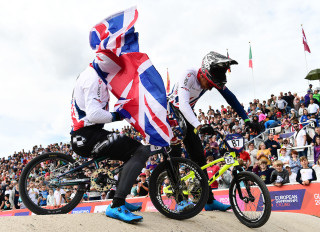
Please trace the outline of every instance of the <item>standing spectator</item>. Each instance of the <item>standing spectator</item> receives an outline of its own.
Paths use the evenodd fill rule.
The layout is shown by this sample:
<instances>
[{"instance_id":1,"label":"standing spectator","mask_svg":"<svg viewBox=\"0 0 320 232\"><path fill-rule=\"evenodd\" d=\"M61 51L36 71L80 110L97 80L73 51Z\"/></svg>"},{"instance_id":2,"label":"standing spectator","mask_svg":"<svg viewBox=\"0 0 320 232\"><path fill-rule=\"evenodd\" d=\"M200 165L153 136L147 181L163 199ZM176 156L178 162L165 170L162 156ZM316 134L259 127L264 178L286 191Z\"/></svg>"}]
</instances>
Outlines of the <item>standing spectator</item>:
<instances>
[{"instance_id":1,"label":"standing spectator","mask_svg":"<svg viewBox=\"0 0 320 232\"><path fill-rule=\"evenodd\" d=\"M266 184L271 184L271 179L270 181L271 174L274 169L267 166L267 161L265 160L260 160L259 162L259 166L253 169L253 172L257 174L265 183Z\"/></svg>"},{"instance_id":2,"label":"standing spectator","mask_svg":"<svg viewBox=\"0 0 320 232\"><path fill-rule=\"evenodd\" d=\"M152 156L150 159L150 165L149 163L146 167L146 169L148 169L152 172L157 166L157 164Z\"/></svg>"},{"instance_id":3,"label":"standing spectator","mask_svg":"<svg viewBox=\"0 0 320 232\"><path fill-rule=\"evenodd\" d=\"M244 166L245 170L249 170L247 169L249 168L251 164L251 160L250 155L248 152L243 149L239 154L240 155L240 159L242 159L244 163Z\"/></svg>"},{"instance_id":4,"label":"standing spectator","mask_svg":"<svg viewBox=\"0 0 320 232\"><path fill-rule=\"evenodd\" d=\"M301 103L300 107L298 111L298 116L302 116L304 112L304 109L308 109L306 108L304 103Z\"/></svg>"},{"instance_id":5,"label":"standing spectator","mask_svg":"<svg viewBox=\"0 0 320 232\"><path fill-rule=\"evenodd\" d=\"M46 186L44 185L42 185L41 190L39 194L38 203L39 206L46 206L47 204L47 198L49 194L47 190L46 191Z\"/></svg>"},{"instance_id":6,"label":"standing spectator","mask_svg":"<svg viewBox=\"0 0 320 232\"><path fill-rule=\"evenodd\" d=\"M141 173L139 177L140 177L140 182L138 182L137 188L137 192L139 195L140 196L144 196L148 195L149 190L148 186L148 183L146 181L146 175L145 173Z\"/></svg>"},{"instance_id":7,"label":"standing spectator","mask_svg":"<svg viewBox=\"0 0 320 232\"><path fill-rule=\"evenodd\" d=\"M294 138L294 146L297 147L302 147L307 145L307 140L306 131L304 129L300 129L299 125L297 121L295 121L293 125L294 131L295 129ZM298 151L299 157L303 156L307 156L307 148L301 148L299 149L295 149Z\"/></svg>"},{"instance_id":8,"label":"standing spectator","mask_svg":"<svg viewBox=\"0 0 320 232\"><path fill-rule=\"evenodd\" d=\"M313 86L312 84L309 84L309 88L307 90L308 93L313 93L312 85Z\"/></svg>"},{"instance_id":9,"label":"standing spectator","mask_svg":"<svg viewBox=\"0 0 320 232\"><path fill-rule=\"evenodd\" d=\"M275 104L276 108L278 108L283 114L287 112L285 110L288 104L281 96L278 96L278 99Z\"/></svg>"},{"instance_id":10,"label":"standing spectator","mask_svg":"<svg viewBox=\"0 0 320 232\"><path fill-rule=\"evenodd\" d=\"M216 140L216 136L215 135L213 136L212 137L210 141L210 146L212 150L213 155L215 159L219 156L219 146Z\"/></svg>"},{"instance_id":11,"label":"standing spectator","mask_svg":"<svg viewBox=\"0 0 320 232\"><path fill-rule=\"evenodd\" d=\"M314 91L313 98L315 98L319 103L320 101L320 94L319 94L317 89L315 90Z\"/></svg>"},{"instance_id":12,"label":"standing spectator","mask_svg":"<svg viewBox=\"0 0 320 232\"><path fill-rule=\"evenodd\" d=\"M254 165L258 162L257 158L257 154L258 150L256 148L255 150L254 143L252 142L250 143L249 143L247 152L249 153L251 162L249 167L248 170L248 171L252 171Z\"/></svg>"},{"instance_id":13,"label":"standing spectator","mask_svg":"<svg viewBox=\"0 0 320 232\"><path fill-rule=\"evenodd\" d=\"M55 206L59 206L64 203L64 200L62 194L65 194L64 190L59 187L58 186L54 192L55 204Z\"/></svg>"},{"instance_id":14,"label":"standing spectator","mask_svg":"<svg viewBox=\"0 0 320 232\"><path fill-rule=\"evenodd\" d=\"M310 115L318 115L319 113L319 105L315 103L314 99L312 97L310 100L310 104L308 106L308 111Z\"/></svg>"},{"instance_id":15,"label":"standing spectator","mask_svg":"<svg viewBox=\"0 0 320 232\"><path fill-rule=\"evenodd\" d=\"M308 161L306 157L305 156L301 156L303 157L300 157L300 161L302 166L302 169L299 170L297 174L296 181L303 185L304 185L308 186L311 182L317 180L316 174L314 169L310 168L308 165Z\"/></svg>"},{"instance_id":16,"label":"standing spectator","mask_svg":"<svg viewBox=\"0 0 320 232\"><path fill-rule=\"evenodd\" d=\"M9 199L10 202L12 206L12 209L19 209L20 207L18 206L19 194L19 184L18 186L17 181L13 181L12 184L13 182L13 188L10 194Z\"/></svg>"},{"instance_id":17,"label":"standing spectator","mask_svg":"<svg viewBox=\"0 0 320 232\"><path fill-rule=\"evenodd\" d=\"M320 136L318 136L315 138L314 151L314 163L315 165L320 156Z\"/></svg>"},{"instance_id":18,"label":"standing spectator","mask_svg":"<svg viewBox=\"0 0 320 232\"><path fill-rule=\"evenodd\" d=\"M278 156L277 149L280 149L281 148L279 143L278 142L274 140L274 136L271 132L268 136L268 140L265 141L266 148L270 149L271 155L274 159L278 159Z\"/></svg>"},{"instance_id":19,"label":"standing spectator","mask_svg":"<svg viewBox=\"0 0 320 232\"><path fill-rule=\"evenodd\" d=\"M299 114L299 110L301 105L300 100L297 96L294 101L294 107L295 111Z\"/></svg>"},{"instance_id":20,"label":"standing spectator","mask_svg":"<svg viewBox=\"0 0 320 232\"><path fill-rule=\"evenodd\" d=\"M285 165L289 164L290 160L290 158L285 147L282 147L280 150L280 155L279 160L282 161L283 165Z\"/></svg>"},{"instance_id":21,"label":"standing spectator","mask_svg":"<svg viewBox=\"0 0 320 232\"><path fill-rule=\"evenodd\" d=\"M34 181L30 181L29 186L29 188L28 193L31 200L36 204L37 204L37 200L39 195L39 191L36 187Z\"/></svg>"},{"instance_id":22,"label":"standing spectator","mask_svg":"<svg viewBox=\"0 0 320 232\"><path fill-rule=\"evenodd\" d=\"M302 168L300 161L298 157L298 152L296 150L292 150L291 153L291 158L289 162L290 167L292 171L292 172L297 173L298 173L298 170Z\"/></svg>"},{"instance_id":23,"label":"standing spectator","mask_svg":"<svg viewBox=\"0 0 320 232\"><path fill-rule=\"evenodd\" d=\"M273 165L274 165L275 169L271 174L270 181L271 179L271 184L272 182L275 186L280 187L285 184L288 183L289 183L289 174L287 170L285 169L283 169L283 162L279 160L278 160L276 161L275 161Z\"/></svg>"},{"instance_id":24,"label":"standing spectator","mask_svg":"<svg viewBox=\"0 0 320 232\"><path fill-rule=\"evenodd\" d=\"M313 167L314 171L315 170L318 182L320 179L320 157L318 157L317 161L316 161L314 166Z\"/></svg>"},{"instance_id":25,"label":"standing spectator","mask_svg":"<svg viewBox=\"0 0 320 232\"><path fill-rule=\"evenodd\" d=\"M296 180L296 178L297 174L291 171L291 169L289 165L286 165L284 166L287 171L288 171L289 177L289 183L297 183Z\"/></svg>"},{"instance_id":26,"label":"standing spectator","mask_svg":"<svg viewBox=\"0 0 320 232\"><path fill-rule=\"evenodd\" d=\"M210 180L216 173L217 172L218 172L220 168L218 165L214 165L212 166L207 168L206 170L208 174L208 179ZM219 182L215 181L210 185L211 189L217 189L218 187L218 183ZM207 159L207 164L213 162L214 160L213 156L208 156Z\"/></svg>"},{"instance_id":27,"label":"standing spectator","mask_svg":"<svg viewBox=\"0 0 320 232\"><path fill-rule=\"evenodd\" d=\"M49 195L47 197L47 206L55 206L55 199L53 189L49 189Z\"/></svg>"},{"instance_id":28,"label":"standing spectator","mask_svg":"<svg viewBox=\"0 0 320 232\"><path fill-rule=\"evenodd\" d=\"M320 127L316 127L315 130L315 134L312 140L311 146L312 145L313 147L316 141L316 137L320 136Z\"/></svg>"}]
</instances>

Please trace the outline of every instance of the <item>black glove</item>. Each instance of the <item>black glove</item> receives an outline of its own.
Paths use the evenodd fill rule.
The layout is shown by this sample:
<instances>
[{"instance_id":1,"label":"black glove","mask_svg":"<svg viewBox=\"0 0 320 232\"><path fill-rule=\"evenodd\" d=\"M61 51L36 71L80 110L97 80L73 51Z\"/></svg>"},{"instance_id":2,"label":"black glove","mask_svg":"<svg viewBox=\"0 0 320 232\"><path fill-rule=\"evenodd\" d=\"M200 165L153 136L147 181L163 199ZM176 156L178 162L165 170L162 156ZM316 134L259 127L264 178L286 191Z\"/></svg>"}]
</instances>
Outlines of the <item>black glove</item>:
<instances>
[{"instance_id":1,"label":"black glove","mask_svg":"<svg viewBox=\"0 0 320 232\"><path fill-rule=\"evenodd\" d=\"M246 133L247 132L249 132L254 130L254 126L253 125L250 121L250 119L246 119L245 122Z\"/></svg>"},{"instance_id":2,"label":"black glove","mask_svg":"<svg viewBox=\"0 0 320 232\"><path fill-rule=\"evenodd\" d=\"M123 120L123 117L119 114L121 113L115 112L110 112L112 115L112 122L119 121Z\"/></svg>"},{"instance_id":3,"label":"black glove","mask_svg":"<svg viewBox=\"0 0 320 232\"><path fill-rule=\"evenodd\" d=\"M214 130L210 125L206 124L200 128L199 131L200 134L205 134L212 135L214 134Z\"/></svg>"}]
</instances>

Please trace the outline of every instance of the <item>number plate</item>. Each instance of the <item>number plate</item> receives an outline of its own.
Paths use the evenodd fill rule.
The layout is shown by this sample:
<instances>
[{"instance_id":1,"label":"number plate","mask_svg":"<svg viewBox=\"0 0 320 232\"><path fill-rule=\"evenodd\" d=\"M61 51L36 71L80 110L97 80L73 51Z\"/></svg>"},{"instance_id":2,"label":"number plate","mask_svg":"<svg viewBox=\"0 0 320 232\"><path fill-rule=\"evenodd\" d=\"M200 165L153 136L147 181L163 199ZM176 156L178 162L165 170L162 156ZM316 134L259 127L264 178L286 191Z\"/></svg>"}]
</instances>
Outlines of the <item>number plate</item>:
<instances>
[{"instance_id":1,"label":"number plate","mask_svg":"<svg viewBox=\"0 0 320 232\"><path fill-rule=\"evenodd\" d=\"M233 140L229 140L227 141L229 146L232 148L234 148L238 149L243 147L243 139L231 139Z\"/></svg>"},{"instance_id":2,"label":"number plate","mask_svg":"<svg viewBox=\"0 0 320 232\"><path fill-rule=\"evenodd\" d=\"M234 158L231 156L227 156L229 157L225 157L225 161L227 165L235 163Z\"/></svg>"}]
</instances>

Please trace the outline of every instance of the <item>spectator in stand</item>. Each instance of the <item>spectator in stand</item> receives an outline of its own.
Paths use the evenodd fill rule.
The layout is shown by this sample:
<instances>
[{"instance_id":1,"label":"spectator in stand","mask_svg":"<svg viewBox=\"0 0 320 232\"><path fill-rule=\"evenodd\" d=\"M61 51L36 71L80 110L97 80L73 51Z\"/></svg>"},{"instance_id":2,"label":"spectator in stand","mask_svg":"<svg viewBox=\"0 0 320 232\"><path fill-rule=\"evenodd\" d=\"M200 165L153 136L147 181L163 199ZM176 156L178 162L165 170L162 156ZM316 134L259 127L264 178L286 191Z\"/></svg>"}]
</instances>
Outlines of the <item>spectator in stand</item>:
<instances>
[{"instance_id":1,"label":"spectator in stand","mask_svg":"<svg viewBox=\"0 0 320 232\"><path fill-rule=\"evenodd\" d=\"M319 156L313 167L314 171L315 170L318 182L320 179L320 158Z\"/></svg>"},{"instance_id":2,"label":"spectator in stand","mask_svg":"<svg viewBox=\"0 0 320 232\"><path fill-rule=\"evenodd\" d=\"M248 169L251 165L251 161L250 154L246 151L243 149L239 154L240 159L242 159L244 163L244 166L245 170L249 170Z\"/></svg>"},{"instance_id":3,"label":"spectator in stand","mask_svg":"<svg viewBox=\"0 0 320 232\"><path fill-rule=\"evenodd\" d=\"M314 169L310 168L308 165L308 161L306 157L305 156L301 156L303 157L300 157L300 161L302 166L302 169L299 170L297 174L296 181L303 185L304 185L308 186L311 182L317 180L316 174Z\"/></svg>"},{"instance_id":4,"label":"spectator in stand","mask_svg":"<svg viewBox=\"0 0 320 232\"><path fill-rule=\"evenodd\" d=\"M317 92L320 92L316 89L317 90L314 90L313 98L315 98L319 103L320 101L320 94Z\"/></svg>"},{"instance_id":5,"label":"spectator in stand","mask_svg":"<svg viewBox=\"0 0 320 232\"><path fill-rule=\"evenodd\" d=\"M295 139L294 146L297 147L302 147L307 145L307 143L306 138L307 140L306 131L304 129L300 129L299 125L297 121L295 121L293 125L294 131L295 129L294 138ZM298 151L299 157L303 156L307 156L307 148L301 148L299 149L295 149Z\"/></svg>"},{"instance_id":6,"label":"spectator in stand","mask_svg":"<svg viewBox=\"0 0 320 232\"><path fill-rule=\"evenodd\" d=\"M41 190L39 193L38 204L40 206L46 206L47 204L47 198L49 194L47 190L45 185L42 185Z\"/></svg>"},{"instance_id":7,"label":"spectator in stand","mask_svg":"<svg viewBox=\"0 0 320 232\"><path fill-rule=\"evenodd\" d=\"M140 180L137 185L137 192L139 196L144 196L148 195L149 191L149 186L147 182L146 181L146 174L144 173L139 174Z\"/></svg>"},{"instance_id":8,"label":"spectator in stand","mask_svg":"<svg viewBox=\"0 0 320 232\"><path fill-rule=\"evenodd\" d=\"M314 146L314 145L316 141L315 142L316 138L316 137L320 136L320 127L316 127L315 130L315 134L312 140L312 141L311 145Z\"/></svg>"},{"instance_id":9,"label":"spectator in stand","mask_svg":"<svg viewBox=\"0 0 320 232\"><path fill-rule=\"evenodd\" d=\"M53 189L49 189L49 195L47 197L47 206L55 206L55 202L54 193Z\"/></svg>"},{"instance_id":10,"label":"spectator in stand","mask_svg":"<svg viewBox=\"0 0 320 232\"><path fill-rule=\"evenodd\" d=\"M249 143L247 152L249 153L251 162L249 167L248 170L248 171L252 171L254 165L258 162L257 157L257 152L258 152L256 148L255 150L254 143L252 142L250 143Z\"/></svg>"},{"instance_id":11,"label":"spectator in stand","mask_svg":"<svg viewBox=\"0 0 320 232\"><path fill-rule=\"evenodd\" d=\"M308 90L306 95L304 97L304 103L307 108L310 101L310 96L311 92L312 91Z\"/></svg>"},{"instance_id":12,"label":"spectator in stand","mask_svg":"<svg viewBox=\"0 0 320 232\"><path fill-rule=\"evenodd\" d=\"M149 169L145 169L144 173L146 174L146 181L149 185L151 176L151 171Z\"/></svg>"},{"instance_id":13,"label":"spectator in stand","mask_svg":"<svg viewBox=\"0 0 320 232\"><path fill-rule=\"evenodd\" d=\"M214 165L206 169L207 171L209 180L219 171L220 167L218 165ZM211 185L212 186L210 186L212 190L218 188L218 181L214 181ZM205 159L207 160L207 164L212 162L214 161L214 157L213 156L209 156Z\"/></svg>"},{"instance_id":14,"label":"spectator in stand","mask_svg":"<svg viewBox=\"0 0 320 232\"><path fill-rule=\"evenodd\" d=\"M11 210L11 204L9 200L9 194L5 194L7 195L4 195L4 205L2 209L5 210Z\"/></svg>"},{"instance_id":15,"label":"spectator in stand","mask_svg":"<svg viewBox=\"0 0 320 232\"><path fill-rule=\"evenodd\" d=\"M291 171L291 169L289 165L287 164L288 165L284 165L285 169L288 171L289 177L289 183L297 183L296 180L296 178L297 174Z\"/></svg>"},{"instance_id":16,"label":"spectator in stand","mask_svg":"<svg viewBox=\"0 0 320 232\"><path fill-rule=\"evenodd\" d=\"M304 103L301 103L298 113L298 117L299 115L300 117L304 115L304 109L308 109L306 108Z\"/></svg>"},{"instance_id":17,"label":"spectator in stand","mask_svg":"<svg viewBox=\"0 0 320 232\"><path fill-rule=\"evenodd\" d=\"M288 104L281 96L278 96L278 100L276 101L275 106L277 108L284 114L286 112L286 108Z\"/></svg>"},{"instance_id":18,"label":"spectator in stand","mask_svg":"<svg viewBox=\"0 0 320 232\"><path fill-rule=\"evenodd\" d=\"M308 111L310 115L314 115L318 116L319 112L319 105L315 103L314 99L312 97L310 100L310 104L308 106Z\"/></svg>"},{"instance_id":19,"label":"spectator in stand","mask_svg":"<svg viewBox=\"0 0 320 232\"><path fill-rule=\"evenodd\" d=\"M309 89L308 87L307 92L312 93L313 93L312 85L313 86L312 84L309 84Z\"/></svg>"},{"instance_id":20,"label":"spectator in stand","mask_svg":"<svg viewBox=\"0 0 320 232\"><path fill-rule=\"evenodd\" d=\"M315 138L314 151L314 164L316 163L320 156L320 136L318 136Z\"/></svg>"},{"instance_id":21,"label":"spectator in stand","mask_svg":"<svg viewBox=\"0 0 320 232\"><path fill-rule=\"evenodd\" d=\"M219 158L219 146L216 140L217 140L217 138L214 134L210 140L210 147L212 150L213 157L216 159L218 156Z\"/></svg>"},{"instance_id":22,"label":"spectator in stand","mask_svg":"<svg viewBox=\"0 0 320 232\"><path fill-rule=\"evenodd\" d=\"M300 123L304 126L308 125L309 116L308 109L304 109L303 112L303 114L300 119Z\"/></svg>"},{"instance_id":23,"label":"spectator in stand","mask_svg":"<svg viewBox=\"0 0 320 232\"><path fill-rule=\"evenodd\" d=\"M286 165L289 164L290 160L290 158L285 147L282 147L280 150L280 155L279 160L284 164L282 165Z\"/></svg>"},{"instance_id":24,"label":"spectator in stand","mask_svg":"<svg viewBox=\"0 0 320 232\"><path fill-rule=\"evenodd\" d=\"M253 172L257 174L265 183L266 184L271 184L271 179L270 181L271 174L274 169L268 167L267 162L266 160L260 160L259 162L259 166L253 169Z\"/></svg>"},{"instance_id":25,"label":"spectator in stand","mask_svg":"<svg viewBox=\"0 0 320 232\"><path fill-rule=\"evenodd\" d=\"M298 152L296 150L292 150L291 153L291 158L289 162L290 167L292 171L292 172L297 173L298 173L299 169L303 168L302 167L300 161L298 157Z\"/></svg>"},{"instance_id":26,"label":"spectator in stand","mask_svg":"<svg viewBox=\"0 0 320 232\"><path fill-rule=\"evenodd\" d=\"M287 170L285 169L283 169L283 162L280 160L276 160L273 165L276 168L274 169L276 170L272 171L270 179L271 183L273 183L275 186L280 187L285 184L288 183L289 183L289 174Z\"/></svg>"},{"instance_id":27,"label":"spectator in stand","mask_svg":"<svg viewBox=\"0 0 320 232\"><path fill-rule=\"evenodd\" d=\"M265 142L266 148L270 150L271 154L271 155L274 159L278 159L278 156L277 149L280 149L281 148L279 143L278 142L274 140L274 135L271 133L269 133L268 138Z\"/></svg>"},{"instance_id":28,"label":"spectator in stand","mask_svg":"<svg viewBox=\"0 0 320 232\"><path fill-rule=\"evenodd\" d=\"M154 158L152 156L150 159L150 165L149 163L146 167L147 170L148 168L151 172L157 167L157 163L156 163Z\"/></svg>"},{"instance_id":29,"label":"spectator in stand","mask_svg":"<svg viewBox=\"0 0 320 232\"><path fill-rule=\"evenodd\" d=\"M299 112L300 107L301 105L299 97L297 97L294 99L294 103L293 103L295 111L298 112Z\"/></svg>"},{"instance_id":30,"label":"spectator in stand","mask_svg":"<svg viewBox=\"0 0 320 232\"><path fill-rule=\"evenodd\" d=\"M263 143L263 142L259 144L259 148L257 154L257 160L264 160L268 163L266 164L269 165L271 164L270 157L271 159L271 153L269 149L267 149L265 143Z\"/></svg>"}]
</instances>

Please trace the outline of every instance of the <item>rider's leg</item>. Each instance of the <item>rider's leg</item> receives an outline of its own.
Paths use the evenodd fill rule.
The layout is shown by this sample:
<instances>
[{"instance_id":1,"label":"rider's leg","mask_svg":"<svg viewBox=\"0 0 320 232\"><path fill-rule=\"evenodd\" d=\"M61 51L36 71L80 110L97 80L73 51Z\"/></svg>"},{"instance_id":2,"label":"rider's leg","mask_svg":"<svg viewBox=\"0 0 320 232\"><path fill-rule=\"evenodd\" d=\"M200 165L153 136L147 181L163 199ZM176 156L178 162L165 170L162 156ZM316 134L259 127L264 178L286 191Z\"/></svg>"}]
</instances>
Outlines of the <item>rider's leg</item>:
<instances>
[{"instance_id":1,"label":"rider's leg","mask_svg":"<svg viewBox=\"0 0 320 232\"><path fill-rule=\"evenodd\" d=\"M203 147L200 139L199 136L194 133L194 128L191 124L187 122L187 133L185 137L184 142L185 147L191 158L191 160L198 164L200 167L205 165L206 163L206 159L204 153ZM211 189L209 187L209 196L205 209L206 210L208 211L215 210L225 211L231 208L231 207L232 206L223 204L216 200L215 199ZM208 177L206 170L205 172L206 176Z\"/></svg>"}]
</instances>

